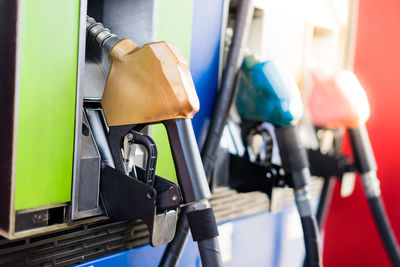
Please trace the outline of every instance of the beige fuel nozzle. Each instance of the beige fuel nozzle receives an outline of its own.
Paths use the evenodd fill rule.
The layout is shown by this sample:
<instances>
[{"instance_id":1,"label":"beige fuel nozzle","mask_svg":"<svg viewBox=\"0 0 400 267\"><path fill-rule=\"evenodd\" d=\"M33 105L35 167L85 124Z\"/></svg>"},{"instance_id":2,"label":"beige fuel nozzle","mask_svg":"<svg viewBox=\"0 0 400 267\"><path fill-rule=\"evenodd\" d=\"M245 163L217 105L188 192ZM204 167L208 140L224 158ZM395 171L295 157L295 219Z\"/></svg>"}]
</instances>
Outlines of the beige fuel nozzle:
<instances>
[{"instance_id":1,"label":"beige fuel nozzle","mask_svg":"<svg viewBox=\"0 0 400 267\"><path fill-rule=\"evenodd\" d=\"M113 126L154 122L182 118L192 118L199 109L199 101L190 72L188 63L178 48L164 41L147 44L139 48L135 43L127 39L123 39L116 42L110 50L109 57L111 65L101 103L108 125ZM103 35L109 34L108 41L116 38L107 30L96 29ZM107 48L107 39L102 40L101 46ZM90 18L90 22L97 27L99 23L95 24L94 20Z\"/></svg>"}]
</instances>

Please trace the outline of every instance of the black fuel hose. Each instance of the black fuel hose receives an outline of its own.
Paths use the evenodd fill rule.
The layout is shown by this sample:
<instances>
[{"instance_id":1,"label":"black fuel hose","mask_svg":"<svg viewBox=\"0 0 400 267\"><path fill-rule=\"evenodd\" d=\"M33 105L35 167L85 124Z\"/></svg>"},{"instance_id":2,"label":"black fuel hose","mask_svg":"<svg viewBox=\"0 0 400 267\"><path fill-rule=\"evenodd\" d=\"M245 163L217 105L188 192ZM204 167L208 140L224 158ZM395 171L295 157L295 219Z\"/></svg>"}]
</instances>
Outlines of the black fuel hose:
<instances>
[{"instance_id":1,"label":"black fuel hose","mask_svg":"<svg viewBox=\"0 0 400 267\"><path fill-rule=\"evenodd\" d=\"M232 104L235 93L235 83L237 74L243 60L244 50L253 15L253 10L252 0L240 0L236 14L234 29L232 40L228 54L226 64L222 74L221 87L218 94L215 106L202 152L203 163L207 177L209 177L215 161L215 157L226 121Z\"/></svg>"},{"instance_id":2,"label":"black fuel hose","mask_svg":"<svg viewBox=\"0 0 400 267\"><path fill-rule=\"evenodd\" d=\"M300 216L303 232L304 238L304 242L306 254L306 258L305 265L311 267L317 267L322 266L322 258L320 246L319 229L317 221L315 216L313 213L311 205L311 198L306 188L295 189L295 195L296 205Z\"/></svg>"},{"instance_id":3,"label":"black fuel hose","mask_svg":"<svg viewBox=\"0 0 400 267\"><path fill-rule=\"evenodd\" d=\"M213 238L215 239L209 239L202 241L197 241L200 255L200 257L202 260L202 266L207 267L221 267L223 266L221 254L219 247L218 238Z\"/></svg>"},{"instance_id":4,"label":"black fuel hose","mask_svg":"<svg viewBox=\"0 0 400 267\"><path fill-rule=\"evenodd\" d=\"M398 244L391 226L381 198L380 183L376 175L377 167L370 141L365 124L357 128L348 129L348 132L352 149L356 168L361 174L364 190L367 197L374 220L387 253L393 265L400 267L400 253Z\"/></svg>"},{"instance_id":5,"label":"black fuel hose","mask_svg":"<svg viewBox=\"0 0 400 267\"><path fill-rule=\"evenodd\" d=\"M325 178L323 183L323 187L321 192L320 197L317 208L316 217L317 222L319 229L323 226L328 208L332 199L332 197L334 186L334 181L335 177L331 177L329 178Z\"/></svg>"},{"instance_id":6,"label":"black fuel hose","mask_svg":"<svg viewBox=\"0 0 400 267\"><path fill-rule=\"evenodd\" d=\"M243 60L243 54L253 14L253 10L252 0L239 0L239 4L237 9L233 35L226 64L222 75L221 88L218 95L213 114L202 153L202 160L207 177L209 177L215 160L215 154L218 148L223 129L226 123L229 111L233 101L236 75ZM163 255L159 266L164 267L172 267L176 266L185 245L189 231L188 221L184 218L178 221L175 237L168 245ZM204 247L203 253L206 253L207 249L211 244L198 242L198 245ZM186 218L186 212L184 209L180 216ZM203 262L203 266L207 266L208 262ZM201 258L207 259L207 255Z\"/></svg>"},{"instance_id":7,"label":"black fuel hose","mask_svg":"<svg viewBox=\"0 0 400 267\"><path fill-rule=\"evenodd\" d=\"M321 255L319 249L319 247L315 245L319 242L319 236L317 222L314 216L309 216L307 217L301 217L302 228L304 233L304 239L306 254L306 266L322 266L321 261Z\"/></svg>"},{"instance_id":8,"label":"black fuel hose","mask_svg":"<svg viewBox=\"0 0 400 267\"><path fill-rule=\"evenodd\" d=\"M189 225L186 218L186 210L182 209L180 216L177 223L176 232L174 238L167 246L165 250L159 265L161 267L175 267L177 264L182 254L183 250L188 238L189 229Z\"/></svg>"},{"instance_id":9,"label":"black fuel hose","mask_svg":"<svg viewBox=\"0 0 400 267\"><path fill-rule=\"evenodd\" d=\"M374 218L374 220L387 253L390 259L393 266L399 267L400 265L399 248L396 241L395 236L386 213L381 197L372 197L368 198L369 205Z\"/></svg>"},{"instance_id":10,"label":"black fuel hose","mask_svg":"<svg viewBox=\"0 0 400 267\"><path fill-rule=\"evenodd\" d=\"M189 225L186 218L186 214L183 212L180 216L177 225L177 229L178 229L173 240L169 244L165 250L159 266L176 266L182 254L184 246L187 242L189 230ZM198 245L200 254L202 261L202 266L216 267L224 265L220 261L220 257L218 256L220 252L216 253L215 248L219 248L219 245L217 243L217 239L210 239L202 241L197 241Z\"/></svg>"},{"instance_id":11,"label":"black fuel hose","mask_svg":"<svg viewBox=\"0 0 400 267\"><path fill-rule=\"evenodd\" d=\"M286 126L282 127L275 127L275 132L278 143L279 150L282 162L282 166L289 181L294 190L296 204L301 220L303 231L306 254L306 260L309 267L315 267L322 266L322 261L320 245L319 231L316 219L311 204L311 197L306 186L311 182L311 176L309 168L309 164L306 150L302 145L298 135L296 126Z\"/></svg>"},{"instance_id":12,"label":"black fuel hose","mask_svg":"<svg viewBox=\"0 0 400 267\"><path fill-rule=\"evenodd\" d=\"M321 229L324 223L327 211L331 201L334 187L334 177L329 177L331 178L325 178L323 183L323 187L320 196L319 202L317 207L316 220L317 225L319 229ZM306 257L303 264L303 267L305 267L309 266L308 263L307 257Z\"/></svg>"}]
</instances>

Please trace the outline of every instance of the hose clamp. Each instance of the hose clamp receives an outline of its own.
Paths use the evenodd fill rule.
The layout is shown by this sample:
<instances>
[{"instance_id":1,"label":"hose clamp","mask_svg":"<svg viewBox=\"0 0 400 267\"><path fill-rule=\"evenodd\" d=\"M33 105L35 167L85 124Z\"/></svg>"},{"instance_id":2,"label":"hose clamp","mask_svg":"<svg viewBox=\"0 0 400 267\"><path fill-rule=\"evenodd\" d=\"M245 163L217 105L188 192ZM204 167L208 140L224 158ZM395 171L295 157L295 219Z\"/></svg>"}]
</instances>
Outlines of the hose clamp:
<instances>
[{"instance_id":1,"label":"hose clamp","mask_svg":"<svg viewBox=\"0 0 400 267\"><path fill-rule=\"evenodd\" d=\"M365 193L366 194L368 198L373 198L381 196L380 183L379 179L378 179L375 171L371 171L364 173L361 175L364 189Z\"/></svg>"},{"instance_id":2,"label":"hose clamp","mask_svg":"<svg viewBox=\"0 0 400 267\"><path fill-rule=\"evenodd\" d=\"M211 206L208 200L207 199L203 199L198 201L197 201L187 204L186 208L187 212L191 212L201 210L210 208Z\"/></svg>"},{"instance_id":3,"label":"hose clamp","mask_svg":"<svg viewBox=\"0 0 400 267\"><path fill-rule=\"evenodd\" d=\"M104 47L109 40L113 38L118 37L114 34L112 34L108 28L105 28L103 24L99 22L97 22L91 17L87 16L87 32L90 37L94 40L102 47Z\"/></svg>"},{"instance_id":4,"label":"hose clamp","mask_svg":"<svg viewBox=\"0 0 400 267\"><path fill-rule=\"evenodd\" d=\"M313 215L313 210L311 204L311 197L306 187L304 187L300 189L294 191L295 200L300 217L309 217Z\"/></svg>"}]
</instances>

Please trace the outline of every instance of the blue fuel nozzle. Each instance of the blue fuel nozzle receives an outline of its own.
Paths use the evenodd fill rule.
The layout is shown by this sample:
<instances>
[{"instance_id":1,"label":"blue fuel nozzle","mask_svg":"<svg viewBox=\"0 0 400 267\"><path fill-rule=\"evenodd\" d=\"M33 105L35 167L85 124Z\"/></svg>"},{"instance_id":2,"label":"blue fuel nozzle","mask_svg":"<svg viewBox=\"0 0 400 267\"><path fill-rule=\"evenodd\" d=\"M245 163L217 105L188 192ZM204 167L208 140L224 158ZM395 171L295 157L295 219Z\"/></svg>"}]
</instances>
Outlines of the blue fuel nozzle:
<instances>
[{"instance_id":1,"label":"blue fuel nozzle","mask_svg":"<svg viewBox=\"0 0 400 267\"><path fill-rule=\"evenodd\" d=\"M284 68L273 61L260 62L253 56L249 56L244 59L239 78L238 93L236 100L237 109L241 117L247 119L257 121L266 121L278 126L285 126L296 125L303 113L303 106L299 90L291 74Z\"/></svg>"}]
</instances>

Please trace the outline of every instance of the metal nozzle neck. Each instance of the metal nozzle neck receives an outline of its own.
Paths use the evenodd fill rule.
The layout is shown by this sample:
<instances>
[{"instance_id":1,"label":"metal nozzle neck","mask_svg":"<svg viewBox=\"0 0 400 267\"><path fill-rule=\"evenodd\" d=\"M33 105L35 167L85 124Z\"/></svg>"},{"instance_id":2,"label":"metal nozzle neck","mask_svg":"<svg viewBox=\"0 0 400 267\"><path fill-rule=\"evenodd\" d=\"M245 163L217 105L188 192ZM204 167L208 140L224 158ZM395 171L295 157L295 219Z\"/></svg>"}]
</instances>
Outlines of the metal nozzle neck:
<instances>
[{"instance_id":1,"label":"metal nozzle neck","mask_svg":"<svg viewBox=\"0 0 400 267\"><path fill-rule=\"evenodd\" d=\"M121 39L117 36L116 35L111 33L109 29L104 27L103 23L98 22L93 18L89 16L87 16L86 21L87 25L86 26L87 33L89 37L90 37L94 40L103 48L108 55L116 43L118 43Z\"/></svg>"}]
</instances>

